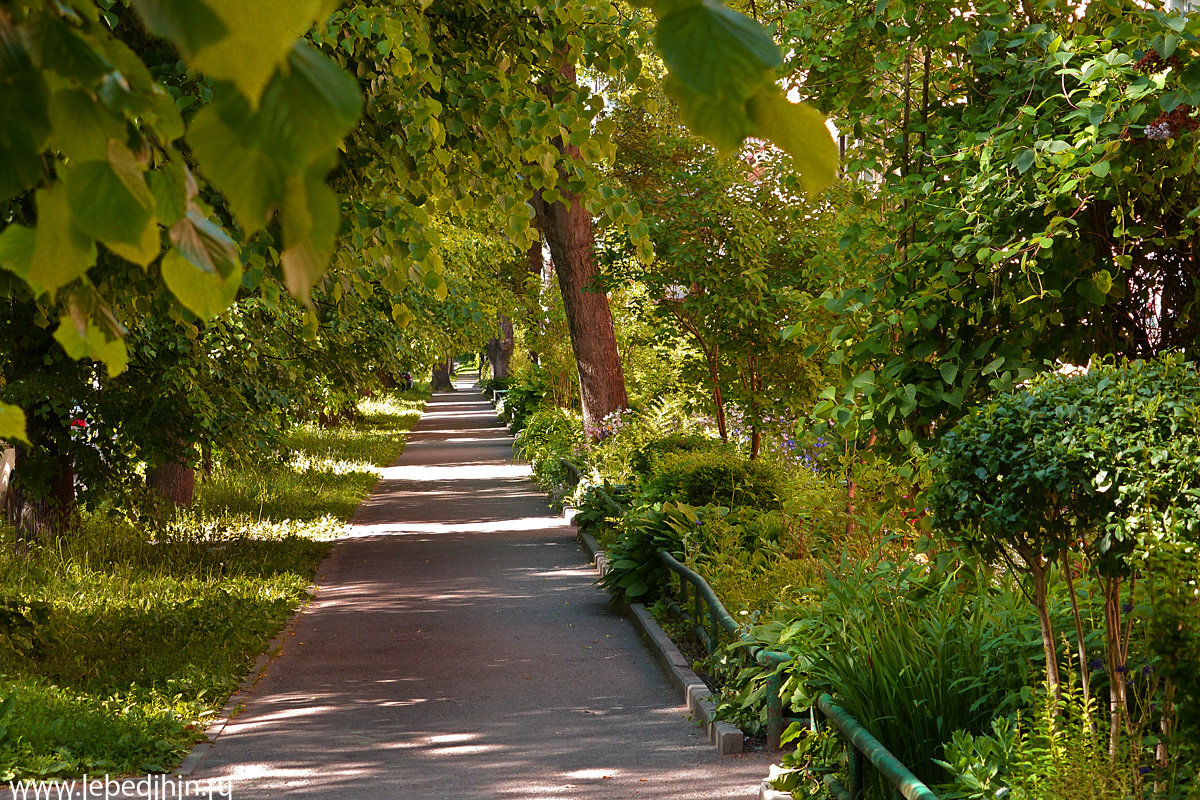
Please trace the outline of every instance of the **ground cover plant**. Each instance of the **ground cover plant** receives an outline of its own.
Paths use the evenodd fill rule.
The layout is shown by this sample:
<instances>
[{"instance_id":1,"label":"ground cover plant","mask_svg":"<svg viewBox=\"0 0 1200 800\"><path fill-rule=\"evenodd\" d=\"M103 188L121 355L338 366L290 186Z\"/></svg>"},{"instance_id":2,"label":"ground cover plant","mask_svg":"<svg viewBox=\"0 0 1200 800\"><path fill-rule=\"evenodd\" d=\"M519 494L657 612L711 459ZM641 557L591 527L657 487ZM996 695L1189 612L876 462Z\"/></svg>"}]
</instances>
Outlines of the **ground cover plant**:
<instances>
[{"instance_id":1,"label":"ground cover plant","mask_svg":"<svg viewBox=\"0 0 1200 800\"><path fill-rule=\"evenodd\" d=\"M195 505L135 521L100 512L84 514L77 528L52 538L15 540L8 529L0 558L0 691L6 699L0 709L0 779L170 771L189 749L273 635L307 597L313 573L345 521L379 478L378 468L391 463L402 450L406 431L419 415L424 394L390 392L362 401L359 415L335 429L303 424L287 434L276 458L218 464L211 477L198 484Z\"/></svg>"}]
</instances>

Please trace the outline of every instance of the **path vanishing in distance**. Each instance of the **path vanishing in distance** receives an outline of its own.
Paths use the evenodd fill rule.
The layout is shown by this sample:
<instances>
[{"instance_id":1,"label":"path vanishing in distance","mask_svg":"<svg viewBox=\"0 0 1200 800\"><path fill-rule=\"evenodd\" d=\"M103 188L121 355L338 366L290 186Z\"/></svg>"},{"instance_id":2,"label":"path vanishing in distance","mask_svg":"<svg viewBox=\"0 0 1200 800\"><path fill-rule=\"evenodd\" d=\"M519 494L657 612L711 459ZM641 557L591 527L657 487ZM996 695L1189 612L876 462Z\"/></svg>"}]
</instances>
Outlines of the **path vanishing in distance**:
<instances>
[{"instance_id":1,"label":"path vanishing in distance","mask_svg":"<svg viewBox=\"0 0 1200 800\"><path fill-rule=\"evenodd\" d=\"M571 527L548 510L545 497L529 482L527 465L512 463L512 438L479 391L460 381L460 391L434 394L400 458L385 474L317 574L318 592L259 681L195 770L195 779L231 779L236 800L307 798L314 800L593 800L696 800L755 797L770 760L761 754L720 757L687 715L630 623L611 607Z\"/></svg>"}]
</instances>

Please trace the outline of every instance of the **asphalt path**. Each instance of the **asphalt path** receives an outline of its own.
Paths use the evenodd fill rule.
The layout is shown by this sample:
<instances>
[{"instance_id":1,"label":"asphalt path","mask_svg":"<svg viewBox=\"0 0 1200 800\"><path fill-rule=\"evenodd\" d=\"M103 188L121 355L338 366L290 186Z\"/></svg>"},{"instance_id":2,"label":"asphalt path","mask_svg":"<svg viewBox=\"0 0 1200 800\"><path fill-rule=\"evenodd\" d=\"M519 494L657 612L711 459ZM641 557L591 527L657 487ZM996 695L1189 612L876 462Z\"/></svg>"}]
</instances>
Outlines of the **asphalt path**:
<instances>
[{"instance_id":1,"label":"asphalt path","mask_svg":"<svg viewBox=\"0 0 1200 800\"><path fill-rule=\"evenodd\" d=\"M236 800L267 798L442 800L469 798L504 800L690 800L755 797L769 762L762 755L720 756L690 720L629 622L610 606L570 526L549 512L545 498L528 480L528 468L512 459L512 439L484 399L464 381L457 392L435 393L398 462L388 469L318 573L316 596L286 637L283 647L192 775L196 780L230 782Z\"/></svg>"}]
</instances>

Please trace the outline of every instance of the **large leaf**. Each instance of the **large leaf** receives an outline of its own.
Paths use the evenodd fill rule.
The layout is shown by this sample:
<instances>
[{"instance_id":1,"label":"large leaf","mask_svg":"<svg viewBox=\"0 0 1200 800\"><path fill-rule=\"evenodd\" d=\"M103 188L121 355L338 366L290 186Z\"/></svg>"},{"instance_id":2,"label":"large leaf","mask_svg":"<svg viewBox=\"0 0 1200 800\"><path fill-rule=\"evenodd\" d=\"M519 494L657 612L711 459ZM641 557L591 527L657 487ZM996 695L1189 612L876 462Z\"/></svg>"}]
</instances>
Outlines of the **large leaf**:
<instances>
[{"instance_id":1,"label":"large leaf","mask_svg":"<svg viewBox=\"0 0 1200 800\"><path fill-rule=\"evenodd\" d=\"M263 95L260 116L260 128L267 150L276 158L287 161L297 170L304 170L321 156L337 147L342 138L350 132L361 113L362 101L357 82L335 63L306 44L298 43L292 49L287 60L287 70L274 78Z\"/></svg>"},{"instance_id":2,"label":"large leaf","mask_svg":"<svg viewBox=\"0 0 1200 800\"><path fill-rule=\"evenodd\" d=\"M68 201L78 227L90 236L107 244L142 246L145 242L146 230L154 225L154 198L147 185L140 165L123 145L112 141L108 160L83 162L67 172L66 181Z\"/></svg>"},{"instance_id":3,"label":"large leaf","mask_svg":"<svg viewBox=\"0 0 1200 800\"><path fill-rule=\"evenodd\" d=\"M161 269L165 283L182 305L202 319L209 320L223 312L234 300L241 282L240 272L236 277L226 278L202 269L174 248L163 257Z\"/></svg>"},{"instance_id":4,"label":"large leaf","mask_svg":"<svg viewBox=\"0 0 1200 800\"><path fill-rule=\"evenodd\" d=\"M781 52L764 28L755 21L716 2L712 1L684 5L671 11L661 18L655 34L655 41L672 75L697 94L712 97L721 95L745 99L760 84L766 75L783 64Z\"/></svg>"},{"instance_id":5,"label":"large leaf","mask_svg":"<svg viewBox=\"0 0 1200 800\"><path fill-rule=\"evenodd\" d=\"M693 132L710 140L717 148L727 152L738 148L746 137L754 134L755 128L746 112L744 101L733 100L726 97L713 97L699 94L672 76L666 82L667 91L679 106L681 117Z\"/></svg>"},{"instance_id":6,"label":"large leaf","mask_svg":"<svg viewBox=\"0 0 1200 800\"><path fill-rule=\"evenodd\" d=\"M50 97L49 112L53 127L51 142L61 153L73 162L80 162L107 159L109 138L123 139L125 135L125 121L116 117L97 101L92 93L79 89L65 88L57 91Z\"/></svg>"},{"instance_id":7,"label":"large leaf","mask_svg":"<svg viewBox=\"0 0 1200 800\"><path fill-rule=\"evenodd\" d=\"M50 125L47 110L47 88L41 73L33 65L19 31L13 27L8 14L0 14L0 203L35 185L42 175L40 155L50 132Z\"/></svg>"},{"instance_id":8,"label":"large leaf","mask_svg":"<svg viewBox=\"0 0 1200 800\"><path fill-rule=\"evenodd\" d=\"M92 44L60 18L47 15L42 17L34 28L32 38L33 47L43 67L87 87L93 86L112 70L113 66L105 60Z\"/></svg>"},{"instance_id":9,"label":"large leaf","mask_svg":"<svg viewBox=\"0 0 1200 800\"><path fill-rule=\"evenodd\" d=\"M234 300L241 282L242 270L234 243L225 232L202 216L194 207L187 215L172 227L170 235L175 247L164 256L162 263L162 274L167 286L184 307L203 319L211 319L226 309Z\"/></svg>"},{"instance_id":10,"label":"large leaf","mask_svg":"<svg viewBox=\"0 0 1200 800\"><path fill-rule=\"evenodd\" d=\"M822 113L809 105L792 103L774 86L750 98L747 109L760 137L766 138L791 155L794 163L810 195L819 192L837 178L839 151Z\"/></svg>"},{"instance_id":11,"label":"large leaf","mask_svg":"<svg viewBox=\"0 0 1200 800\"><path fill-rule=\"evenodd\" d=\"M227 34L197 51L191 58L193 65L213 78L230 80L255 106L275 70L286 58L296 40L304 34L327 6L318 0L206 0L207 4L225 27Z\"/></svg>"},{"instance_id":12,"label":"large leaf","mask_svg":"<svg viewBox=\"0 0 1200 800\"><path fill-rule=\"evenodd\" d=\"M109 376L115 376L124 371L127 365L128 357L126 346L123 339L112 337L93 322L91 318L73 309L62 316L53 336L67 354L74 360L88 358L105 364Z\"/></svg>"},{"instance_id":13,"label":"large leaf","mask_svg":"<svg viewBox=\"0 0 1200 800\"><path fill-rule=\"evenodd\" d=\"M335 239L340 221L340 203L335 193L314 176L306 180L290 180L282 217L285 248L280 258L286 284L293 295L306 301L313 286L325 271L334 248Z\"/></svg>"},{"instance_id":14,"label":"large leaf","mask_svg":"<svg viewBox=\"0 0 1200 800\"><path fill-rule=\"evenodd\" d=\"M26 416L24 411L17 406L0 402L0 439L8 442L19 441L29 444L26 432Z\"/></svg>"},{"instance_id":15,"label":"large leaf","mask_svg":"<svg viewBox=\"0 0 1200 800\"><path fill-rule=\"evenodd\" d=\"M53 293L59 288L82 276L95 263L96 255L94 240L77 228L68 200L68 189L60 183L51 187L39 190L36 194L38 217L33 255L26 280L35 291Z\"/></svg>"},{"instance_id":16,"label":"large leaf","mask_svg":"<svg viewBox=\"0 0 1200 800\"><path fill-rule=\"evenodd\" d=\"M201 0L131 0L131 3L143 19L150 31L175 43L184 57L190 59L203 49L217 44L229 33L225 24L213 9Z\"/></svg>"},{"instance_id":17,"label":"large leaf","mask_svg":"<svg viewBox=\"0 0 1200 800\"><path fill-rule=\"evenodd\" d=\"M196 115L188 131L187 139L205 175L223 192L238 223L248 235L265 226L274 208L282 201L284 176L276 160L266 152L258 134L257 121L249 107L236 97L207 107Z\"/></svg>"},{"instance_id":18,"label":"large leaf","mask_svg":"<svg viewBox=\"0 0 1200 800\"><path fill-rule=\"evenodd\" d=\"M0 233L0 267L8 270L14 273L24 280L28 279L36 241L36 230L23 226L13 224Z\"/></svg>"}]
</instances>

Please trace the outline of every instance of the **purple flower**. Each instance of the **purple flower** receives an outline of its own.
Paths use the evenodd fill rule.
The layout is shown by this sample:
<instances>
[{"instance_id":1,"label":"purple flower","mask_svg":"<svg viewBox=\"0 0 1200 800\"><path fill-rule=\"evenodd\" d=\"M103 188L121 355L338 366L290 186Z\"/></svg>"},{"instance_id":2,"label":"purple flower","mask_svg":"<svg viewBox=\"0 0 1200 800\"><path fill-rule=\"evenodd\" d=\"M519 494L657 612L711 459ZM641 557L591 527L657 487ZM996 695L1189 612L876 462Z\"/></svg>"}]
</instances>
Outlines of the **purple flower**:
<instances>
[{"instance_id":1,"label":"purple flower","mask_svg":"<svg viewBox=\"0 0 1200 800\"><path fill-rule=\"evenodd\" d=\"M1133 610L1134 606L1130 603L1124 603L1121 607L1122 613L1128 614Z\"/></svg>"},{"instance_id":2,"label":"purple flower","mask_svg":"<svg viewBox=\"0 0 1200 800\"><path fill-rule=\"evenodd\" d=\"M1092 671L1096 671L1102 669L1103 665L1102 659L1097 658L1093 658L1089 663L1089 667Z\"/></svg>"},{"instance_id":3,"label":"purple flower","mask_svg":"<svg viewBox=\"0 0 1200 800\"><path fill-rule=\"evenodd\" d=\"M1117 666L1114 670L1119 674L1126 674L1130 671L1127 665L1122 664Z\"/></svg>"}]
</instances>

